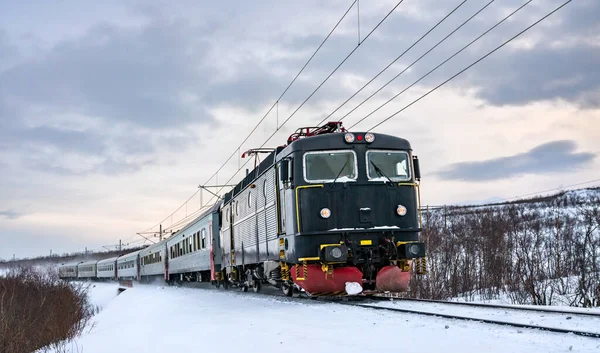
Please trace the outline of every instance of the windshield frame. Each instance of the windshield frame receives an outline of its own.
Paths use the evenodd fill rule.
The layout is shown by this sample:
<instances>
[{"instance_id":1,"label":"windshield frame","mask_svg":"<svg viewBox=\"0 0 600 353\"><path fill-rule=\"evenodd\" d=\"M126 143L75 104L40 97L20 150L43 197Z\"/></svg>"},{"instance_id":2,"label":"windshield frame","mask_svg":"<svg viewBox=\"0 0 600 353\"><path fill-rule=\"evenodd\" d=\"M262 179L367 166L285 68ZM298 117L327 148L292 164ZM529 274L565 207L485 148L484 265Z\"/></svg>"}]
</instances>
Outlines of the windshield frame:
<instances>
[{"instance_id":1,"label":"windshield frame","mask_svg":"<svg viewBox=\"0 0 600 353\"><path fill-rule=\"evenodd\" d=\"M388 175L389 179L394 182L403 182L412 181L412 169L411 156L409 152L404 150L392 150L372 149L368 149L365 154L365 161L366 175L369 182L373 182L382 181L378 178L383 178L387 181L387 178L378 176L379 175L373 176L370 175L370 164L369 153L372 152L397 153L401 153L406 155L407 167L407 177L403 177L395 176Z\"/></svg>"},{"instance_id":2,"label":"windshield frame","mask_svg":"<svg viewBox=\"0 0 600 353\"><path fill-rule=\"evenodd\" d=\"M354 160L354 167L355 177L350 179L355 183L358 179L359 173L358 164L358 160L357 155L355 151L351 149L339 149L337 150L326 150L308 151L304 153L302 157L303 169L303 177L305 182L310 184L323 183L333 183L334 178L329 179L313 180L307 178L307 161L306 156L309 155L319 154L338 153L352 153ZM335 183L343 182L338 179Z\"/></svg>"}]
</instances>

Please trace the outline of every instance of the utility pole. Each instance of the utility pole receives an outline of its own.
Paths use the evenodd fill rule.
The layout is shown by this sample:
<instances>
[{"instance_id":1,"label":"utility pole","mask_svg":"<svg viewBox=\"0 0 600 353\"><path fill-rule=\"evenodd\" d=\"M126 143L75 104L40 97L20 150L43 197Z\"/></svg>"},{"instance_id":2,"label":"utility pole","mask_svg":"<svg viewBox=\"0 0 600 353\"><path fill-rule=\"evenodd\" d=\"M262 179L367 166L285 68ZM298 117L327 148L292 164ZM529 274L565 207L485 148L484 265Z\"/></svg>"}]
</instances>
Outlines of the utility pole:
<instances>
[{"instance_id":1,"label":"utility pole","mask_svg":"<svg viewBox=\"0 0 600 353\"><path fill-rule=\"evenodd\" d=\"M162 241L162 224L160 224L159 227L159 241Z\"/></svg>"},{"instance_id":2,"label":"utility pole","mask_svg":"<svg viewBox=\"0 0 600 353\"><path fill-rule=\"evenodd\" d=\"M119 240L119 251L123 250L122 249L122 242L120 238Z\"/></svg>"},{"instance_id":3,"label":"utility pole","mask_svg":"<svg viewBox=\"0 0 600 353\"><path fill-rule=\"evenodd\" d=\"M88 252L87 247L85 247L85 255L87 258Z\"/></svg>"}]
</instances>

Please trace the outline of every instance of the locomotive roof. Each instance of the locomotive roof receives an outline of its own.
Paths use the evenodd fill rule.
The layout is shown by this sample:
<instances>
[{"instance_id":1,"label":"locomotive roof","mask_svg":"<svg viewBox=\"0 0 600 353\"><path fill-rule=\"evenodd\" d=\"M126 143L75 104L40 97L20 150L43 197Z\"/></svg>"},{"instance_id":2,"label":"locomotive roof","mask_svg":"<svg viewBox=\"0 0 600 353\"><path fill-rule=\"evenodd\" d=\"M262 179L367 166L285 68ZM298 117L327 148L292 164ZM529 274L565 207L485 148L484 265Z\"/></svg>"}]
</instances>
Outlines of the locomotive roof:
<instances>
[{"instance_id":1,"label":"locomotive roof","mask_svg":"<svg viewBox=\"0 0 600 353\"><path fill-rule=\"evenodd\" d=\"M347 148L352 145L345 142L344 137L345 133L329 133L331 134L326 134L308 137L299 139L293 142L283 150L278 160L283 157L294 151L329 149ZM354 142L357 144L366 144L371 148L411 150L411 146L408 140L398 137L384 134L374 133L375 139L372 143L358 142ZM367 132L351 132L355 135L365 135Z\"/></svg>"},{"instance_id":2,"label":"locomotive roof","mask_svg":"<svg viewBox=\"0 0 600 353\"><path fill-rule=\"evenodd\" d=\"M223 196L223 202L226 203L243 190L277 161L295 151L327 149L341 149L348 148L349 144L344 141L344 133L330 133L302 138L294 141L289 145L279 147L269 154L255 169L251 171L230 191ZM367 145L372 148L389 149L412 150L409 140L402 138L385 134L373 133L375 136L375 140ZM363 135L367 132L351 132L356 135Z\"/></svg>"}]
</instances>

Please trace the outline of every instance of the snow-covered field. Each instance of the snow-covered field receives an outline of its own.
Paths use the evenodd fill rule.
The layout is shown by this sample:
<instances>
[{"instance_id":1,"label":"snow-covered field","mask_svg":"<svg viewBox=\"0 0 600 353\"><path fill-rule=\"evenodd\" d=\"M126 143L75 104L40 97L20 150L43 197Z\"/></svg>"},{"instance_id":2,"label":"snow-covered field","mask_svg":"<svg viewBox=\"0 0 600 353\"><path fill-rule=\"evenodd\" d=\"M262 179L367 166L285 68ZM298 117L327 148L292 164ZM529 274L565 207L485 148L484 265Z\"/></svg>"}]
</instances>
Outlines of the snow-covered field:
<instances>
[{"instance_id":1,"label":"snow-covered field","mask_svg":"<svg viewBox=\"0 0 600 353\"><path fill-rule=\"evenodd\" d=\"M81 338L67 346L75 352L93 353L98 352L142 352L146 353L181 352L333 352L356 353L379 352L499 352L600 352L600 340L564 334L551 333L471 322L379 311L308 300L295 300L225 290L166 287L154 285L136 285L117 296L117 284L97 283L90 287L90 296L92 303L102 308Z\"/></svg>"}]
</instances>

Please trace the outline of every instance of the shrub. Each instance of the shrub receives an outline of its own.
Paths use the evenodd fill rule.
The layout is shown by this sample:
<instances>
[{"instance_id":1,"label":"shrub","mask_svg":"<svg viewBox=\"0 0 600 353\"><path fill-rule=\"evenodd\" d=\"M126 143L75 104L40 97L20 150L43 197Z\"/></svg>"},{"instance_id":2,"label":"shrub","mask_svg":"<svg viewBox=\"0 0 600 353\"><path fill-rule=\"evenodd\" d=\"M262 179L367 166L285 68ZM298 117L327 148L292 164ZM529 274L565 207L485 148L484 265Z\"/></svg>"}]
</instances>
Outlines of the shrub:
<instances>
[{"instance_id":1,"label":"shrub","mask_svg":"<svg viewBox=\"0 0 600 353\"><path fill-rule=\"evenodd\" d=\"M39 350L43 352L52 347L57 349L73 338L79 335L95 311L89 303L83 285L71 284L60 280L55 272L42 273L29 268L20 268L11 271L4 277L0 277L0 352L7 353L25 353Z\"/></svg>"}]
</instances>

